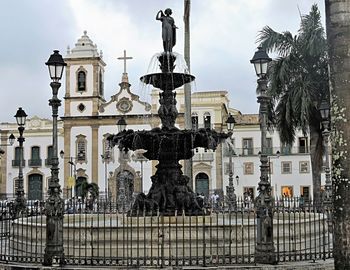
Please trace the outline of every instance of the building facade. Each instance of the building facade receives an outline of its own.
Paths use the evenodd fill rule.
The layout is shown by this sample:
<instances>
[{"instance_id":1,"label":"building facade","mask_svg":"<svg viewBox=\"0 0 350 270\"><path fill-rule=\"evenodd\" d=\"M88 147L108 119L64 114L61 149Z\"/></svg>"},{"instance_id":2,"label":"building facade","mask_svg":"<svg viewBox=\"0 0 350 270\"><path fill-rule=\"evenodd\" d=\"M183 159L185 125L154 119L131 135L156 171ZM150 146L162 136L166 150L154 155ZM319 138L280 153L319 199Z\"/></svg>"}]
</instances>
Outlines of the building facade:
<instances>
[{"instance_id":1,"label":"building facade","mask_svg":"<svg viewBox=\"0 0 350 270\"><path fill-rule=\"evenodd\" d=\"M109 98L105 97L104 84L104 73L106 66L102 55L84 31L83 37L79 38L73 49L69 49L64 59L67 64L64 100L64 114L59 122L58 152L60 153L60 172L59 177L64 197L81 196L84 182L98 184L101 194L107 194L119 200L130 199L134 193L147 192L151 185L150 177L155 173L156 161L147 161L142 155L142 150L128 153L121 152L117 147L110 149L107 137L118 132L116 124L122 117L127 123L127 129L142 130L149 130L160 125L160 121L157 115L158 108L159 90L153 89L151 93L151 104L143 101L132 90L125 70L114 94ZM228 91L205 91L192 93L192 129L210 128L220 132L227 132L226 120L229 114L233 115L237 123L231 137L214 151L199 148L194 150L192 161L193 171L193 191L209 196L214 192L224 197L230 171L229 164L230 154L233 162L234 184L237 196L247 194L255 198L260 174L259 154L261 137L258 114L243 114L239 111L229 107ZM286 146L281 144L277 132L267 133L270 170L270 176L274 195L293 196L303 195L309 197L312 193L312 179L308 137L299 133L294 145ZM29 199L43 199L46 193L48 180L50 176L50 157L52 153L52 121L33 116L28 119L24 134L25 138L23 164L25 193ZM5 152L1 157L0 193L5 197L15 192L18 169L18 144L2 147ZM177 89L177 106L179 113L176 125L180 128L184 128L184 89ZM0 127L2 145L10 133L17 135L17 125L13 123L2 123Z\"/></svg>"}]
</instances>

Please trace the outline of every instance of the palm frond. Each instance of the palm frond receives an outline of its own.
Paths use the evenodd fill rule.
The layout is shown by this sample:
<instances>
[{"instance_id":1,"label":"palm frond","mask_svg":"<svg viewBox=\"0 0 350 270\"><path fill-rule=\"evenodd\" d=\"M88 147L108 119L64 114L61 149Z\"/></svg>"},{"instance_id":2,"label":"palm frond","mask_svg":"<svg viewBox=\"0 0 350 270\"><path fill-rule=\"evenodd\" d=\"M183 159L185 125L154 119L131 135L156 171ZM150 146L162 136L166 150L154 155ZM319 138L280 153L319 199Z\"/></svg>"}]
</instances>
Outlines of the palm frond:
<instances>
[{"instance_id":1,"label":"palm frond","mask_svg":"<svg viewBox=\"0 0 350 270\"><path fill-rule=\"evenodd\" d=\"M295 139L296 129L294 122L295 122L294 116L293 101L291 97L288 93L285 93L281 98L276 108L276 122L277 128L279 132L281 142L287 144L291 144L293 143Z\"/></svg>"},{"instance_id":2,"label":"palm frond","mask_svg":"<svg viewBox=\"0 0 350 270\"><path fill-rule=\"evenodd\" d=\"M289 31L286 31L282 33L275 32L271 27L267 26L266 26L259 32L258 36L257 41L261 46L267 50L267 52L276 51L281 56L286 56L290 53L292 46L293 48L294 39L292 35Z\"/></svg>"}]
</instances>

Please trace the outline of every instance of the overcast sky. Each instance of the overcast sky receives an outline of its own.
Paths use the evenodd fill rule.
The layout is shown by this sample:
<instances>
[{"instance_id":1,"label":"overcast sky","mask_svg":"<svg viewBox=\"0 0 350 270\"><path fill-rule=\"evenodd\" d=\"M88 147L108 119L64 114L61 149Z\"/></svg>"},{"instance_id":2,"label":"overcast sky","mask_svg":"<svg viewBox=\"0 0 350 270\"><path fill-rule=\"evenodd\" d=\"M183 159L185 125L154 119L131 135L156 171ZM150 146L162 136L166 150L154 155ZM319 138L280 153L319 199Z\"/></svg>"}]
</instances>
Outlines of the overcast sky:
<instances>
[{"instance_id":1,"label":"overcast sky","mask_svg":"<svg viewBox=\"0 0 350 270\"><path fill-rule=\"evenodd\" d=\"M172 8L177 29L177 43L173 50L183 55L183 36L184 32L183 13L183 0L62 0L58 1L46 0L38 0L26 1L14 0L1 2L0 17L0 31L1 35L0 50L0 103L1 109L0 122L13 121L17 109L20 105L30 117L36 115L40 117L51 118L51 108L47 105L51 95L49 75L45 63L53 49L59 49L64 56L68 45L72 48L84 30L103 53L104 60L107 65L105 71L105 95L107 99L117 91L124 65L117 57L122 56L124 48L133 59L126 64L133 92L144 98L145 93L139 82L139 77L145 74L151 59L154 54L162 51L161 23L155 20L156 13L161 9ZM303 15L309 12L312 4L318 4L324 22L324 0L191 0L191 73L197 78L192 91L219 90L228 90L230 99L230 106L244 113L256 113L258 109L255 92L256 86L256 79L253 67L249 62L256 49L256 35L267 24L277 31L289 30L296 35L300 21L299 10ZM60 97L63 97L64 85L60 91Z\"/></svg>"}]
</instances>

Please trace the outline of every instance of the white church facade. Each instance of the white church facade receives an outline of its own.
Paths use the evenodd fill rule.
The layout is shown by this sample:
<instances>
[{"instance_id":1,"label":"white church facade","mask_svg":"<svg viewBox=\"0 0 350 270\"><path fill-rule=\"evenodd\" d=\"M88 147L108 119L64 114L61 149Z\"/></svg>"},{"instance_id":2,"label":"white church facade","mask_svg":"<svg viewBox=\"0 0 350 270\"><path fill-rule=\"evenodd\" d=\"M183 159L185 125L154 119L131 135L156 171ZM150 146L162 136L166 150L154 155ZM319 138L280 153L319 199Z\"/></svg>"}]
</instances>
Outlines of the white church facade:
<instances>
[{"instance_id":1,"label":"white church facade","mask_svg":"<svg viewBox=\"0 0 350 270\"><path fill-rule=\"evenodd\" d=\"M142 156L142 152L124 153L116 147L109 149L107 137L118 132L116 122L123 118L127 123L127 129L148 130L161 125L157 116L159 92L155 89L151 92L151 104L141 100L133 91L125 67L121 81L110 98L105 97L104 88L104 73L106 65L100 52L85 32L64 58L67 64L63 106L64 112L59 123L58 147L60 172L59 177L64 197L78 196L80 192L79 188L83 182L95 183L99 186L101 195L106 193L118 199L118 190L130 191L132 193L147 192L151 185L150 177L154 174L157 161L146 161ZM192 128L212 128L219 132L227 132L226 120L229 114L233 115L237 123L230 142L234 149L232 157L235 190L238 197L247 192L253 196L257 195L257 185L260 174L259 162L260 132L257 114L247 115L229 107L228 91L204 91L192 93ZM274 195L295 196L303 195L312 196L312 179L309 149L309 138L299 133L293 146L281 146L277 132L267 134L269 151L270 175ZM50 156L52 156L52 123L50 119L42 119L35 116L29 116L26 124L23 163L24 189L28 199L45 199L48 181L50 177ZM223 143L216 150L194 149L194 155L192 159L193 173L193 191L209 195L214 192L224 196L229 176L229 157L232 152L228 151L228 143ZM18 162L19 158L18 143L13 146L1 146L5 152L1 157L0 192L1 198L8 197L15 193L18 174ZM2 145L6 144L7 137L12 133L17 137L17 123L0 123L0 137ZM184 128L184 89L177 89L177 106L180 113L176 123L179 128Z\"/></svg>"}]
</instances>

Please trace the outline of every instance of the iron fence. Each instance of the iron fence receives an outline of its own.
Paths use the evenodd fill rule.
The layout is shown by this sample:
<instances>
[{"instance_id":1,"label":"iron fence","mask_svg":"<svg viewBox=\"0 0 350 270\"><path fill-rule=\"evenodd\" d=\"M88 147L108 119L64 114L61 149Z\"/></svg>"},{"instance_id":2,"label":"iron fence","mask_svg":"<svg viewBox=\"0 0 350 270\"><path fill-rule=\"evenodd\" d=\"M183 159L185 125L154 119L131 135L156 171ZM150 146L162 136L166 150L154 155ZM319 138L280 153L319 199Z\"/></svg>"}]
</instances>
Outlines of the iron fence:
<instances>
[{"instance_id":1,"label":"iron fence","mask_svg":"<svg viewBox=\"0 0 350 270\"><path fill-rule=\"evenodd\" d=\"M175 216L164 216L158 212L150 213L140 212L134 213L112 200L102 200L89 201L67 200L65 206L63 236L65 263L70 265L121 266L146 266L151 267L174 266L213 266L239 264L255 264L254 257L256 241L256 215L253 203L248 203L240 198L233 203L205 204L205 215L197 216L185 216L182 211L176 212ZM332 231L331 212L327 207L321 206L315 207L310 200L306 202L298 198L276 198L275 202L273 223L275 254L278 262L311 260L323 260L332 257ZM44 204L39 202L15 218L10 203L0 204L0 260L5 263L23 263L42 264L46 238L46 221Z\"/></svg>"}]
</instances>

